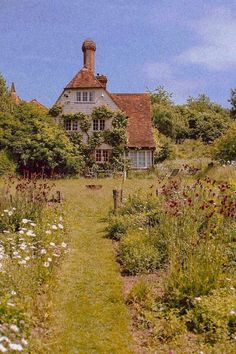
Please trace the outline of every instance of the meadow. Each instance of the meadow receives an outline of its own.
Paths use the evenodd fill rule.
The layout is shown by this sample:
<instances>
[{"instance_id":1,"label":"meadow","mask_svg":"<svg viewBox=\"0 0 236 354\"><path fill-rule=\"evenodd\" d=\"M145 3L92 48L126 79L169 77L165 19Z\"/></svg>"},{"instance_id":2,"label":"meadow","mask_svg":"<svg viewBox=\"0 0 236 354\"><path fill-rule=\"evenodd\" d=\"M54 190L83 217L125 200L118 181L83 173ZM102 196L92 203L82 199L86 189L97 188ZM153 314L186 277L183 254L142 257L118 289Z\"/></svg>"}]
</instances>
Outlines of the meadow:
<instances>
[{"instance_id":1,"label":"meadow","mask_svg":"<svg viewBox=\"0 0 236 354\"><path fill-rule=\"evenodd\" d=\"M169 177L173 168L165 164L158 170L143 174L131 172L124 184L120 178L105 178L93 180L81 178L50 181L30 181L16 178L2 182L1 213L1 323L0 352L51 353L178 353L234 353L236 348L235 267L235 212L236 174L233 166L198 166L182 164L176 177ZM115 214L113 209L112 190L123 186L123 201ZM62 203L45 202L54 194L53 190L61 190L66 200ZM87 188L88 183L102 186L100 190L91 190Z\"/></svg>"}]
</instances>

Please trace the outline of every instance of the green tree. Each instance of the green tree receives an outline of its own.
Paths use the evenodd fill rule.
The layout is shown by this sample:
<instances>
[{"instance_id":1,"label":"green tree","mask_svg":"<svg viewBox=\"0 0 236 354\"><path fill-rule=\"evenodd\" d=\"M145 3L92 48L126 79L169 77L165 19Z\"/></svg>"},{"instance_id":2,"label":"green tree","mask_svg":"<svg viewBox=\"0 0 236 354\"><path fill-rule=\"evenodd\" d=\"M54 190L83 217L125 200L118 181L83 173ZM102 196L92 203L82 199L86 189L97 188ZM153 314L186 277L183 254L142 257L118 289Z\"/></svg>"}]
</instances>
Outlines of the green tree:
<instances>
[{"instance_id":1,"label":"green tree","mask_svg":"<svg viewBox=\"0 0 236 354\"><path fill-rule=\"evenodd\" d=\"M229 101L231 104L230 114L233 119L235 120L236 118L236 88L232 89L231 90L231 96L229 100Z\"/></svg>"},{"instance_id":2,"label":"green tree","mask_svg":"<svg viewBox=\"0 0 236 354\"><path fill-rule=\"evenodd\" d=\"M215 142L213 153L213 158L221 162L221 163L225 163L229 162L236 161L236 125L234 124L231 128L228 133L224 135Z\"/></svg>"}]
</instances>

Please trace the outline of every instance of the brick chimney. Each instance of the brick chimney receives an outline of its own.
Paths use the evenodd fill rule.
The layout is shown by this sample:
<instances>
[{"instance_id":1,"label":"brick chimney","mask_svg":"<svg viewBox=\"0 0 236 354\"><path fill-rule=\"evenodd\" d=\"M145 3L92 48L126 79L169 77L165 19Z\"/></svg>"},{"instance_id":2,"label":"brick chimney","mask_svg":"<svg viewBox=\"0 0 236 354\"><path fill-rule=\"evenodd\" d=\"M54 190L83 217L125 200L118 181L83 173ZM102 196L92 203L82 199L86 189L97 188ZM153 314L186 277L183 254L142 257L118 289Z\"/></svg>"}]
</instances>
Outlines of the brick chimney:
<instances>
[{"instance_id":1,"label":"brick chimney","mask_svg":"<svg viewBox=\"0 0 236 354\"><path fill-rule=\"evenodd\" d=\"M102 85L106 90L107 81L107 77L105 75L101 75L97 74L96 77L96 78Z\"/></svg>"},{"instance_id":2,"label":"brick chimney","mask_svg":"<svg viewBox=\"0 0 236 354\"><path fill-rule=\"evenodd\" d=\"M84 41L82 46L82 50L84 54L84 67L86 68L93 73L94 73L95 67L95 58L96 44L90 39L88 39Z\"/></svg>"}]
</instances>

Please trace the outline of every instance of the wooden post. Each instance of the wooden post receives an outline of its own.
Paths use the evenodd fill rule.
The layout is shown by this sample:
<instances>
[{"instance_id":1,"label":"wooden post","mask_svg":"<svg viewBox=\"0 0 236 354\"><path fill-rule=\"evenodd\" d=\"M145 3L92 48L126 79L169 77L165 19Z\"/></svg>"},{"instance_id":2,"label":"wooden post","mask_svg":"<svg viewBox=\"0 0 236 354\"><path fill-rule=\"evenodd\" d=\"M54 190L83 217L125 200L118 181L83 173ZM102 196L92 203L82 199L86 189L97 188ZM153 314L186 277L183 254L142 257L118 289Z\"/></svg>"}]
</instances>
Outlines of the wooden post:
<instances>
[{"instance_id":1,"label":"wooden post","mask_svg":"<svg viewBox=\"0 0 236 354\"><path fill-rule=\"evenodd\" d=\"M113 189L113 195L114 207L114 211L116 211L118 209L119 205L119 190L115 189L114 191Z\"/></svg>"},{"instance_id":2,"label":"wooden post","mask_svg":"<svg viewBox=\"0 0 236 354\"><path fill-rule=\"evenodd\" d=\"M61 203L61 198L62 200L61 196L61 192L60 191L56 191L56 201L59 203Z\"/></svg>"}]
</instances>

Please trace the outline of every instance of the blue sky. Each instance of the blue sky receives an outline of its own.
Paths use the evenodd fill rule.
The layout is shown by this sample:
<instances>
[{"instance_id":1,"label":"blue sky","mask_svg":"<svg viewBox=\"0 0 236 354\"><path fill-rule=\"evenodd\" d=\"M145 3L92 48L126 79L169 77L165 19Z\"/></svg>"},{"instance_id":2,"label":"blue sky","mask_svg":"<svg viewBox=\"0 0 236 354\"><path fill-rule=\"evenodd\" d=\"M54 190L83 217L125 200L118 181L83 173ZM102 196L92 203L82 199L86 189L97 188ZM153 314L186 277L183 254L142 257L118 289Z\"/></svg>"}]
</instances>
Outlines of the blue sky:
<instances>
[{"instance_id":1,"label":"blue sky","mask_svg":"<svg viewBox=\"0 0 236 354\"><path fill-rule=\"evenodd\" d=\"M19 95L26 100L35 98L47 106L52 105L66 84L82 66L82 57L81 46L84 39L91 38L97 43L96 60L96 72L108 75L108 91L113 92L144 92L147 88L152 89L163 84L168 91L173 92L175 101L182 103L189 95L194 96L204 92L213 100L227 106L231 88L236 86L236 1L199 0L72 0L0 0L0 71L5 77L9 85L14 80Z\"/></svg>"}]
</instances>

